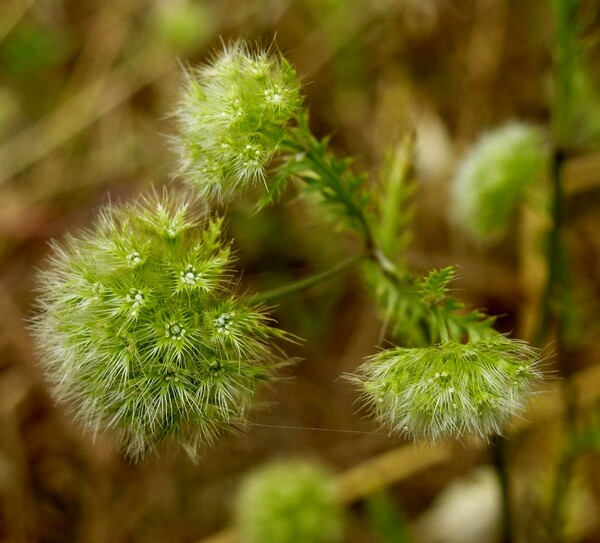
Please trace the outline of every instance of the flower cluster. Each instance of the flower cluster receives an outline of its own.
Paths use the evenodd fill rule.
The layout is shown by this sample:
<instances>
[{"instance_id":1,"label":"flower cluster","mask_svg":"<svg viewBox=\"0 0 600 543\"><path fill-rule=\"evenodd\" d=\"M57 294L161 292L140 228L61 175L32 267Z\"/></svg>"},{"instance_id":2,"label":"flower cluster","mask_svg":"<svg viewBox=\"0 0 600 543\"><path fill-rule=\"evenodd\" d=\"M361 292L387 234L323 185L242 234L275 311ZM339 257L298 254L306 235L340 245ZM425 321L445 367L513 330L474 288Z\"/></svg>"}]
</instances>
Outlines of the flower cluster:
<instances>
[{"instance_id":1,"label":"flower cluster","mask_svg":"<svg viewBox=\"0 0 600 543\"><path fill-rule=\"evenodd\" d=\"M503 233L516 209L524 200L527 189L541 176L548 160L548 150L541 132L534 127L520 123L510 123L482 137L471 150L462 163L455 177L452 189L452 212L457 222L474 237L482 240Z\"/></svg>"},{"instance_id":2,"label":"flower cluster","mask_svg":"<svg viewBox=\"0 0 600 543\"><path fill-rule=\"evenodd\" d=\"M343 523L342 509L333 480L325 470L314 464L304 461L282 461L266 466L247 477L242 486L237 502L237 523L242 539L245 543L334 543L341 540Z\"/></svg>"},{"instance_id":3,"label":"flower cluster","mask_svg":"<svg viewBox=\"0 0 600 543\"><path fill-rule=\"evenodd\" d=\"M280 55L272 51L251 52L244 43L235 43L226 48L208 65L188 73L183 97L176 113L179 123L179 131L176 141L181 160L180 169L183 178L204 196L225 199L242 186L265 180L267 167L276 152L292 121L298 113L302 102L299 84L293 67Z\"/></svg>"},{"instance_id":4,"label":"flower cluster","mask_svg":"<svg viewBox=\"0 0 600 543\"><path fill-rule=\"evenodd\" d=\"M119 443L130 457L138 457L164 440L174 438L192 455L222 429L242 422L258 385L266 379L279 360L269 342L283 334L271 326L263 308L255 307L232 292L230 247L221 240L222 220L208 218L188 196L166 194L144 197L134 204L108 207L98 217L94 228L55 246L48 268L40 277L39 313L32 325L56 399L70 401L76 416L95 432L114 427Z\"/></svg>"},{"instance_id":5,"label":"flower cluster","mask_svg":"<svg viewBox=\"0 0 600 543\"><path fill-rule=\"evenodd\" d=\"M498 334L495 338L463 344L450 341L435 346L419 348L392 348L376 354L360 367L358 374L350 377L359 387L368 406L372 408L377 419L393 433L403 433L415 438L424 438L434 441L448 437L457 438L466 435L482 437L501 433L508 420L523 409L535 382L542 376L538 366L539 352L525 343Z\"/></svg>"}]
</instances>

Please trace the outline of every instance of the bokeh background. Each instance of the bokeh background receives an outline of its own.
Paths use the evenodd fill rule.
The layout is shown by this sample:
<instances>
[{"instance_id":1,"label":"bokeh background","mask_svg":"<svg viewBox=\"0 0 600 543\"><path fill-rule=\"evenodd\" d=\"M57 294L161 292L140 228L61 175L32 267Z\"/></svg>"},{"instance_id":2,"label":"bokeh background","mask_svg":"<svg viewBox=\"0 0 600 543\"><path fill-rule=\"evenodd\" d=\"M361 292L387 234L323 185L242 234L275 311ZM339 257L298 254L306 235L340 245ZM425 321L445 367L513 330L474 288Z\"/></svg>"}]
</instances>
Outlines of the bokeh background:
<instances>
[{"instance_id":1,"label":"bokeh background","mask_svg":"<svg viewBox=\"0 0 600 543\"><path fill-rule=\"evenodd\" d=\"M551 100L553 25L548 1L467 0L1 0L0 5L0 542L197 542L228 526L239 480L255 465L291 455L317 459L339 475L365 463L364 479L377 478L369 462L406 444L384 434L358 410L353 390L339 375L352 371L381 344L382 324L358 273L352 272L279 304L273 313L280 325L305 341L285 348L300 360L285 373L288 378L262 393L263 408L251 416L257 424L242 435L225 436L195 464L178 452L130 464L111 448L110 435L91 439L50 399L26 325L35 298L35 272L48 253L48 241L89 225L102 204L130 199L151 187L173 182L176 161L168 139L175 129L171 114L177 102L183 67L202 62L229 40L242 38L270 45L274 40L300 73L315 135L331 135L336 154L355 156L355 167L374 177L388 151L412 130L417 136L413 240L406 258L415 271L456 264L461 275L455 286L461 299L499 316L498 329L528 339L534 303L544 284L543 262L535 248L523 242L536 217L521 217L506 237L486 246L470 243L449 221L448 187L459 159L481 132L515 118L547 127ZM269 289L336 263L358 249L354 240L334 230L318 208L296 200L293 191L277 205L252 216L252 197L242 197L227 209L228 234L234 241L244 289ZM349 504L347 542L402 541L399 526L413 525L412 541L459 541L435 534L435 520L420 521L447 487L493 461L486 443L446 449L439 459L424 446L392 470L391 481L375 501L360 495ZM567 238L571 270L574 324L568 353L575 371L589 371L599 361L600 257L600 156L591 136L566 162ZM509 454L523 541L543 541L540 530L561 435L556 416L538 424L533 420L512 436ZM574 541L599 541L600 475L597 471L600 429L594 413L600 378L597 373L580 374L590 440L573 469L568 528ZM591 85L599 78L598 2L582 2L581 16ZM600 99L588 88L581 109L591 132L600 127ZM455 520L466 542L488 541L464 529L472 523L468 500ZM490 501L490 525L497 507L492 480L478 477ZM418 459L437 458L425 467Z\"/></svg>"}]
</instances>

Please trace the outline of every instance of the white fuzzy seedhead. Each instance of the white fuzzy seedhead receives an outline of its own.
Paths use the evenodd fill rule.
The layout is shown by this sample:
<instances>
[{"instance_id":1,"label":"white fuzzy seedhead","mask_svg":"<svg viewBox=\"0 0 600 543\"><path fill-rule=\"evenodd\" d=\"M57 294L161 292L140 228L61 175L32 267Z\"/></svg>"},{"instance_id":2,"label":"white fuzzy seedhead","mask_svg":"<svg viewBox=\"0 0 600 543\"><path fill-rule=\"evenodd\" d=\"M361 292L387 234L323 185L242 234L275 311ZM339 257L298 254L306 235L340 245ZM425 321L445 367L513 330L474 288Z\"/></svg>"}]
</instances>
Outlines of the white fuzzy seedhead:
<instances>
[{"instance_id":1,"label":"white fuzzy seedhead","mask_svg":"<svg viewBox=\"0 0 600 543\"><path fill-rule=\"evenodd\" d=\"M40 274L38 308L33 327L42 362L56 398L71 404L74 414L95 432L113 428L119 445L134 459L167 439L180 443L192 456L213 439L219 431L242 424L258 385L266 380L279 360L274 354L270 341L284 334L273 327L262 308L251 306L233 293L230 247L221 240L222 221L197 213L193 201L166 193L147 197L132 205L106 207L91 230L67 239L61 246L55 242L47 269Z\"/></svg>"},{"instance_id":2,"label":"white fuzzy seedhead","mask_svg":"<svg viewBox=\"0 0 600 543\"><path fill-rule=\"evenodd\" d=\"M468 233L476 239L484 240L496 237L505 231L516 209L525 201L527 192L542 176L548 161L549 152L542 133L535 127L519 123L511 123L484 135L472 148L460 165L453 181L451 199L451 213L455 220Z\"/></svg>"},{"instance_id":3,"label":"white fuzzy seedhead","mask_svg":"<svg viewBox=\"0 0 600 543\"><path fill-rule=\"evenodd\" d=\"M404 434L417 439L436 440L466 436L486 437L495 434L501 434L508 421L523 410L536 382L542 377L538 366L540 352L523 342L500 335L494 338L465 344L446 342L436 346L420 348L394 348L382 351L368 359L350 379L357 384L367 405L379 421L393 433Z\"/></svg>"},{"instance_id":4,"label":"white fuzzy seedhead","mask_svg":"<svg viewBox=\"0 0 600 543\"><path fill-rule=\"evenodd\" d=\"M343 512L332 476L325 470L319 466L307 461L297 460L287 460L268 465L249 475L243 482L237 502L237 526L243 543L334 543L342 540Z\"/></svg>"},{"instance_id":5,"label":"white fuzzy seedhead","mask_svg":"<svg viewBox=\"0 0 600 543\"><path fill-rule=\"evenodd\" d=\"M253 50L245 43L238 42L228 46L207 65L187 73L183 95L176 112L178 131L175 140L180 160L179 171L183 179L204 196L223 200L229 198L239 189L257 182L265 182L267 168L302 105L299 82L291 65L276 51Z\"/></svg>"}]
</instances>

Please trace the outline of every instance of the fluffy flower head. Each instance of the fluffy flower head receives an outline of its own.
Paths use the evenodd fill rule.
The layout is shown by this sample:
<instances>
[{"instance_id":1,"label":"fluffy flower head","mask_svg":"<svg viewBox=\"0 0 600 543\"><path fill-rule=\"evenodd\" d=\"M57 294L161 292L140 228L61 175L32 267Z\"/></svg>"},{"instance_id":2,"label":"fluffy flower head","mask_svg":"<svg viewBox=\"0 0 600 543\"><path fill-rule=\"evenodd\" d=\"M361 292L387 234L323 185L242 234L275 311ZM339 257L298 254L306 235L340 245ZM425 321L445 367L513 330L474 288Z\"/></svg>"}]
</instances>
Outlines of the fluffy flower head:
<instances>
[{"instance_id":1,"label":"fluffy flower head","mask_svg":"<svg viewBox=\"0 0 600 543\"><path fill-rule=\"evenodd\" d=\"M452 188L452 212L457 222L474 238L484 240L503 233L518 206L524 201L526 191L540 178L548 159L548 151L541 132L534 127L520 123L511 123L483 136L473 147L463 161L456 174Z\"/></svg>"},{"instance_id":2,"label":"fluffy flower head","mask_svg":"<svg viewBox=\"0 0 600 543\"><path fill-rule=\"evenodd\" d=\"M495 338L462 344L450 341L432 347L416 348L392 348L376 354L360 367L358 374L349 377L359 386L366 403L373 411L377 419L393 433L403 433L417 439L422 438L434 441L445 438L458 438L465 435L484 437L502 432L506 423L523 409L536 381L542 376L537 366L539 352L525 343L499 335Z\"/></svg>"},{"instance_id":3,"label":"fluffy flower head","mask_svg":"<svg viewBox=\"0 0 600 543\"><path fill-rule=\"evenodd\" d=\"M266 379L277 360L270 340L283 334L271 325L262 307L253 307L232 292L230 247L221 240L222 221L201 214L191 200L164 192L162 196L154 194L130 205L105 207L92 229L55 246L47 269L40 274L38 308L33 327L42 361L56 398L70 403L76 416L95 432L110 428L116 432L118 444L134 459L168 438L181 443L192 456L221 430L242 422L258 384Z\"/></svg>"},{"instance_id":4,"label":"fluffy flower head","mask_svg":"<svg viewBox=\"0 0 600 543\"><path fill-rule=\"evenodd\" d=\"M238 498L237 509L237 524L244 543L333 543L342 539L342 511L332 477L319 466L306 461L294 460L280 462L266 466L251 475L244 481Z\"/></svg>"},{"instance_id":5,"label":"fluffy flower head","mask_svg":"<svg viewBox=\"0 0 600 543\"><path fill-rule=\"evenodd\" d=\"M207 65L187 73L184 92L176 113L179 125L176 140L180 158L180 172L184 180L205 196L223 199L230 197L239 188L265 179L268 166L301 106L300 88L294 69L280 54L274 51L251 51L247 44L238 42L227 47Z\"/></svg>"}]
</instances>

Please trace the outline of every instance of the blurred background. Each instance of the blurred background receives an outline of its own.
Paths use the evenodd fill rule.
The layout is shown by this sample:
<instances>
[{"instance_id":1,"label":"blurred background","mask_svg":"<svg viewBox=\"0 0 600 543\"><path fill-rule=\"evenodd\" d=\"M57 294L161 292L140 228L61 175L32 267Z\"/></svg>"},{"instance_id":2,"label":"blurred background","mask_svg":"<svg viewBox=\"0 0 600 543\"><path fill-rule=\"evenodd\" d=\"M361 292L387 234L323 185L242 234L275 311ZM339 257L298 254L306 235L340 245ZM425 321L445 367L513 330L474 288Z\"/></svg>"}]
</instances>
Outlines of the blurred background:
<instances>
[{"instance_id":1,"label":"blurred background","mask_svg":"<svg viewBox=\"0 0 600 543\"><path fill-rule=\"evenodd\" d=\"M35 295L35 272L49 252L48 241L89 225L103 203L126 200L171 180L176 163L168 138L175 128L171 113L177 102L183 67L205 61L224 42L239 38L277 44L295 66L302 79L314 134L331 137L336 154L355 156L355 168L374 176L386 154L412 129L417 134L415 216L408 261L415 271L457 264L460 277L455 286L460 298L499 316L498 329L529 340L531 306L544 285L543 265L534 248L522 242L534 217L526 217L502 239L485 246L469 242L448 220L448 187L460 157L482 132L515 118L548 127L554 36L549 1L467 0L1 0L0 5L0 542L195 542L228 526L238 483L248 470L272 459L299 455L320 460L338 475L406 444L384 434L358 410L353 390L339 375L352 371L381 344L382 324L358 274L350 273L279 304L273 313L280 326L305 340L285 348L300 359L283 380L261 394L265 407L251 416L257 424L242 435L226 436L196 464L177 452L131 465L112 449L109 435L92 440L50 400L26 325ZM600 131L600 101L592 87L599 78L598 2L588 1L581 6L588 70L579 105L587 130L565 167L566 219L574 317L567 351L574 371L585 372L598 363L600 352L600 158L595 137ZM464 539L436 534L430 508L444 492L466 477L465 496L475 487L491 500L488 512L474 512L491 530L499 507L493 477L477 477L493 460L486 444L462 445L437 456L427 447L409 457L376 500L360 495L349 505L347 541L493 541L465 530L474 501L452 499L465 507L454 518ZM354 239L331 233L331 225L319 210L289 198L253 217L251 195L229 206L227 222L246 289L270 288L330 266L357 250ZM558 423L531 424L512 437L509 454L523 541L543 541L540 530L561 435ZM574 462L569 493L569 538L574 541L600 541L600 472L600 424L595 416L600 378L587 373L580 379L587 406L583 417L590 438ZM399 526L412 525L412 539L401 539ZM423 467L420 458L436 459Z\"/></svg>"}]
</instances>

